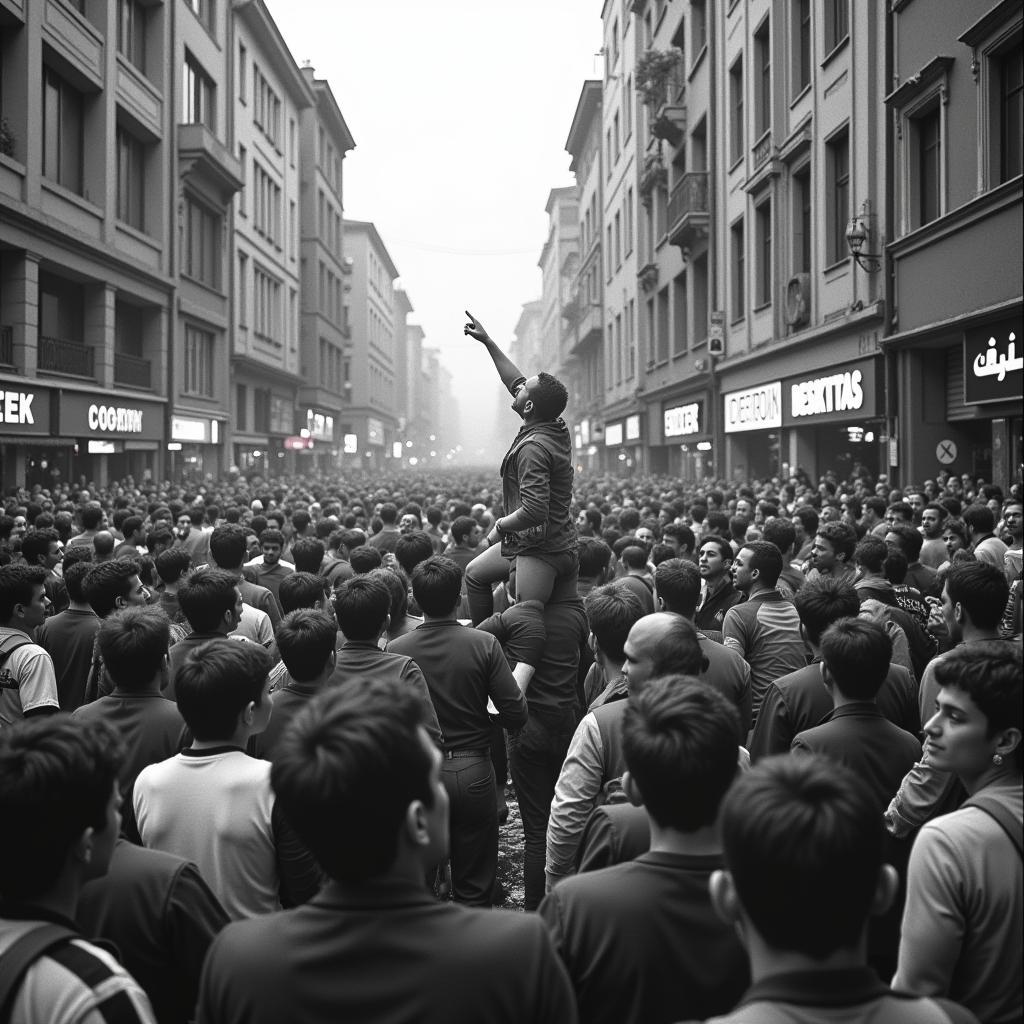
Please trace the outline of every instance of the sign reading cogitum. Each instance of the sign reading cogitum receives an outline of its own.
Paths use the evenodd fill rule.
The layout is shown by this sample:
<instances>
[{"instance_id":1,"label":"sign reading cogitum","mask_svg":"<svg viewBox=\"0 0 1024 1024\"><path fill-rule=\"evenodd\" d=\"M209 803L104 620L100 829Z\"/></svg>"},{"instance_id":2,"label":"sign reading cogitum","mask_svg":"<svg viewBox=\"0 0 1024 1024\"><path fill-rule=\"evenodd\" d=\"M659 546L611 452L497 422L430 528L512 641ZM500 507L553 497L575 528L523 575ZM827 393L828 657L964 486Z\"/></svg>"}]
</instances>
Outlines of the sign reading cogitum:
<instances>
[{"instance_id":1,"label":"sign reading cogitum","mask_svg":"<svg viewBox=\"0 0 1024 1024\"><path fill-rule=\"evenodd\" d=\"M863 375L859 369L800 382L791 385L791 395L792 413L793 417L812 416L835 412L856 411L862 408L864 402Z\"/></svg>"},{"instance_id":2,"label":"sign reading cogitum","mask_svg":"<svg viewBox=\"0 0 1024 1024\"><path fill-rule=\"evenodd\" d=\"M135 408L91 404L88 408L87 415L87 422L90 430L113 433L141 433L143 429L143 410Z\"/></svg>"}]
</instances>

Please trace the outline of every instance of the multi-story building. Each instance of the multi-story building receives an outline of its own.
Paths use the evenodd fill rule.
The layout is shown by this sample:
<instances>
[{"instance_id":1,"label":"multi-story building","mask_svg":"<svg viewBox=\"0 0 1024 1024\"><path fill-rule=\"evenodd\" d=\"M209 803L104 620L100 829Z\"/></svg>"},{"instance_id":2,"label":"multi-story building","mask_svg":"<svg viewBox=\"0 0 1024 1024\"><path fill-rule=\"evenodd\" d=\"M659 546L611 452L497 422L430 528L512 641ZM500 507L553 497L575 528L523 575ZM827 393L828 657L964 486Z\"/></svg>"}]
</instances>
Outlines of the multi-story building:
<instances>
[{"instance_id":1,"label":"multi-story building","mask_svg":"<svg viewBox=\"0 0 1024 1024\"><path fill-rule=\"evenodd\" d=\"M933 478L942 470L979 476L1007 488L1019 476L1022 459L1022 392L1024 388L1024 327L1021 272L1024 75L1022 68L1022 9L1019 3L937 1L929 4L892 4L893 63L886 102L892 127L891 242L879 232L872 208L863 219L866 251L887 254L892 266L892 333L885 341L892 391L894 475L904 483Z\"/></svg>"},{"instance_id":2,"label":"multi-story building","mask_svg":"<svg viewBox=\"0 0 1024 1024\"><path fill-rule=\"evenodd\" d=\"M234 91L233 19L230 6L209 0L175 0L170 31L153 33L154 59L168 66L170 81L165 103L176 126L176 152L169 186L173 228L171 252L176 293L170 328L172 341L168 363L171 403L169 472L222 473L230 459L226 451L231 384L230 375L232 199L245 183L242 164L234 154ZM165 6L151 7L132 0L113 6L152 32L148 19L162 15Z\"/></svg>"},{"instance_id":3,"label":"multi-story building","mask_svg":"<svg viewBox=\"0 0 1024 1024\"><path fill-rule=\"evenodd\" d=\"M706 3L675 5L647 2L632 5L636 16L638 123L638 187L643 210L640 215L638 274L640 288L641 390L645 411L643 426L647 469L692 480L704 476L713 466L713 360L707 355L714 244L709 231L710 165L709 129L713 121L715 88Z\"/></svg>"},{"instance_id":4,"label":"multi-story building","mask_svg":"<svg viewBox=\"0 0 1024 1024\"><path fill-rule=\"evenodd\" d=\"M300 121L315 102L308 80L298 69L263 0L245 0L234 4L234 136L236 152L247 186L235 197L231 263L233 270L233 324L231 353L233 461L243 472L255 468L272 473L306 464L316 449L285 449L286 440L308 429L305 415L298 416L297 390L305 381L320 379L300 371ZM340 254L341 210L319 227L325 244Z\"/></svg>"},{"instance_id":5,"label":"multi-story building","mask_svg":"<svg viewBox=\"0 0 1024 1024\"><path fill-rule=\"evenodd\" d=\"M572 157L569 171L575 175L579 216L577 265L568 300L562 312L566 321L565 361L560 368L570 392L566 417L573 430L577 466L593 470L599 467L599 444L603 435L604 375L604 268L602 259L603 219L603 157L601 108L602 86L600 81L590 80L584 82L565 147Z\"/></svg>"},{"instance_id":6,"label":"multi-story building","mask_svg":"<svg viewBox=\"0 0 1024 1024\"><path fill-rule=\"evenodd\" d=\"M179 225L172 202L181 165L177 163L178 71L164 59L172 21L172 5L5 2L0 3L0 388L0 472L5 485L61 483L162 472L168 397L174 393L166 372L166 358L174 328L173 296Z\"/></svg>"},{"instance_id":7,"label":"multi-story building","mask_svg":"<svg viewBox=\"0 0 1024 1024\"><path fill-rule=\"evenodd\" d=\"M531 372L529 367L542 367L545 356L542 346L542 335L541 330L543 303L540 298L523 304L521 313L514 330L514 336L510 349L510 354L513 361L527 376Z\"/></svg>"},{"instance_id":8,"label":"multi-story building","mask_svg":"<svg viewBox=\"0 0 1024 1024\"><path fill-rule=\"evenodd\" d=\"M317 78L311 66L301 68L315 102L300 113L300 137L301 323L299 413L313 443L313 461L322 471L337 466L342 442L341 417L347 398L345 367L351 356L351 329L348 322L347 287L353 261L344 255L343 185L344 157L356 145L328 82Z\"/></svg>"},{"instance_id":9,"label":"multi-story building","mask_svg":"<svg viewBox=\"0 0 1024 1024\"><path fill-rule=\"evenodd\" d=\"M641 464L646 437L643 428L642 406L638 398L641 370L638 355L638 325L641 312L637 278L639 268L637 220L639 137L636 115L636 20L631 10L636 4L620 0L605 0L602 11L604 67L604 84L601 114L604 154L601 163L603 178L603 265L604 297L604 467L617 472L630 472Z\"/></svg>"},{"instance_id":10,"label":"multi-story building","mask_svg":"<svg viewBox=\"0 0 1024 1024\"><path fill-rule=\"evenodd\" d=\"M548 233L538 261L542 284L539 330L539 362L525 365L520 367L527 376L545 370L554 374L566 363L567 341L563 310L572 291L578 257L578 225L576 187L564 187L550 190L545 209L548 216Z\"/></svg>"},{"instance_id":11,"label":"multi-story building","mask_svg":"<svg viewBox=\"0 0 1024 1024\"><path fill-rule=\"evenodd\" d=\"M349 324L352 334L352 352L344 367L346 391L350 396L344 409L342 429L345 466L379 469L392 454L392 446L398 435L399 411L395 387L397 359L405 356L395 351L396 318L403 324L412 307L404 293L395 289L398 272L375 226L368 222L346 220L345 225L346 252L353 259L349 303Z\"/></svg>"}]
</instances>

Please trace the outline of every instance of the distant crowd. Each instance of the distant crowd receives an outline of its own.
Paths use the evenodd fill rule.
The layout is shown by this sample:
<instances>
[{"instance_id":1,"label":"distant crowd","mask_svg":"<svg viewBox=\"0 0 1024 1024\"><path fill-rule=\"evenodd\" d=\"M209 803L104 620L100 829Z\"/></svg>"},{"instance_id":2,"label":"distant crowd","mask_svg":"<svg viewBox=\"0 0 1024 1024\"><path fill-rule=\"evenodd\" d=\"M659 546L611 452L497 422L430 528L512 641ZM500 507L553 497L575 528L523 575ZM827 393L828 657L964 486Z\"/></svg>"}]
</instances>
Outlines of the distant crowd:
<instances>
[{"instance_id":1,"label":"distant crowd","mask_svg":"<svg viewBox=\"0 0 1024 1024\"><path fill-rule=\"evenodd\" d=\"M514 533L496 475L456 472L208 479L187 485L130 480L8 490L0 523L0 1020L31 1024L363 1022L609 1022L1011 1022L1024 1018L1024 791L1022 787L1022 491L945 473L900 490L868 476L685 482L661 476L576 475L570 500L579 573L537 602L529 562L494 549ZM502 873L512 800L523 834L522 884Z\"/></svg>"}]
</instances>

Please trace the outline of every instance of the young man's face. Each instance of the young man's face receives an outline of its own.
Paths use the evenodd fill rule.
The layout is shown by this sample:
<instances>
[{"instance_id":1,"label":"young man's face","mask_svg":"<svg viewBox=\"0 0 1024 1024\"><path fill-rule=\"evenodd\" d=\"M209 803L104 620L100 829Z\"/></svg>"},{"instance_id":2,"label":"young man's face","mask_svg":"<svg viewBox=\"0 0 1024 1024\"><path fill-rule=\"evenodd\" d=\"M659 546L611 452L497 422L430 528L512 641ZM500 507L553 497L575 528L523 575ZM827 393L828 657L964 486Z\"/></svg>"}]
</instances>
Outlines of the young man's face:
<instances>
[{"instance_id":1,"label":"young man's face","mask_svg":"<svg viewBox=\"0 0 1024 1024\"><path fill-rule=\"evenodd\" d=\"M754 509L752 503L747 498L739 498L736 503L736 507L735 511L737 516L741 516L750 522L753 517Z\"/></svg>"},{"instance_id":2,"label":"young man's face","mask_svg":"<svg viewBox=\"0 0 1024 1024\"><path fill-rule=\"evenodd\" d=\"M261 544L261 549L265 565L272 566L277 564L280 560L282 548L278 542L265 542Z\"/></svg>"},{"instance_id":3,"label":"young man's face","mask_svg":"<svg viewBox=\"0 0 1024 1024\"><path fill-rule=\"evenodd\" d=\"M470 548L476 548L481 542L483 533L482 528L478 525L474 525L469 532L466 538L466 542Z\"/></svg>"},{"instance_id":4,"label":"young man's face","mask_svg":"<svg viewBox=\"0 0 1024 1024\"><path fill-rule=\"evenodd\" d=\"M63 543L60 541L51 541L44 561L44 565L47 570L52 571L62 562L64 553Z\"/></svg>"},{"instance_id":5,"label":"young man's face","mask_svg":"<svg viewBox=\"0 0 1024 1024\"><path fill-rule=\"evenodd\" d=\"M908 495L907 502L913 510L915 517L920 517L926 503L926 496L919 492Z\"/></svg>"},{"instance_id":6,"label":"young man's face","mask_svg":"<svg viewBox=\"0 0 1024 1024\"><path fill-rule=\"evenodd\" d=\"M830 572L835 568L837 561L834 547L829 541L820 535L816 535L813 544L810 558L812 566L820 572Z\"/></svg>"},{"instance_id":7,"label":"young man's face","mask_svg":"<svg viewBox=\"0 0 1024 1024\"><path fill-rule=\"evenodd\" d=\"M750 563L754 556L752 551L748 548L742 548L737 555L732 565L733 582L736 589L745 594L749 594L756 578L753 574Z\"/></svg>"},{"instance_id":8,"label":"young man's face","mask_svg":"<svg viewBox=\"0 0 1024 1024\"><path fill-rule=\"evenodd\" d=\"M46 617L50 602L45 593L45 588L43 584L34 584L32 598L27 604L21 605L22 611L22 618L24 626L30 630L42 624Z\"/></svg>"},{"instance_id":9,"label":"young man's face","mask_svg":"<svg viewBox=\"0 0 1024 1024\"><path fill-rule=\"evenodd\" d=\"M963 542L958 534L954 531L950 530L945 530L942 536L943 541L945 545L948 557L951 559L955 552L963 548Z\"/></svg>"},{"instance_id":10,"label":"young man's face","mask_svg":"<svg viewBox=\"0 0 1024 1024\"><path fill-rule=\"evenodd\" d=\"M127 606L142 606L149 603L150 593L137 574L129 578L127 588L127 592L124 599Z\"/></svg>"},{"instance_id":11,"label":"young man's face","mask_svg":"<svg viewBox=\"0 0 1024 1024\"><path fill-rule=\"evenodd\" d=\"M959 619L957 612L957 605L952 601L947 584L943 589L941 597L941 613L950 638L955 643L959 643L962 639L962 623Z\"/></svg>"},{"instance_id":12,"label":"young man's face","mask_svg":"<svg viewBox=\"0 0 1024 1024\"><path fill-rule=\"evenodd\" d=\"M655 541L654 533L650 528L642 527L636 530L634 535L639 545L643 546L649 553L652 549Z\"/></svg>"},{"instance_id":13,"label":"young man's face","mask_svg":"<svg viewBox=\"0 0 1024 1024\"><path fill-rule=\"evenodd\" d=\"M701 547L699 555L698 568L701 577L708 580L719 580L728 570L732 559L724 559L718 544L706 544Z\"/></svg>"},{"instance_id":14,"label":"young man's face","mask_svg":"<svg viewBox=\"0 0 1024 1024\"><path fill-rule=\"evenodd\" d=\"M999 736L987 737L988 719L966 692L957 687L949 686L940 689L936 699L936 711L923 727L928 739L928 762L935 770L950 772L964 778L975 777L991 764Z\"/></svg>"},{"instance_id":15,"label":"young man's face","mask_svg":"<svg viewBox=\"0 0 1024 1024\"><path fill-rule=\"evenodd\" d=\"M178 535L183 538L189 535L191 528L191 519L187 516L180 516L177 521L177 527Z\"/></svg>"},{"instance_id":16,"label":"young man's face","mask_svg":"<svg viewBox=\"0 0 1024 1024\"><path fill-rule=\"evenodd\" d=\"M1003 517L1007 532L1015 542L1019 542L1024 536L1024 507L1020 504L1011 504L1006 507Z\"/></svg>"},{"instance_id":17,"label":"young man's face","mask_svg":"<svg viewBox=\"0 0 1024 1024\"><path fill-rule=\"evenodd\" d=\"M921 529L924 536L928 539L936 539L942 534L942 528L939 511L932 509L924 509L921 514Z\"/></svg>"},{"instance_id":18,"label":"young man's face","mask_svg":"<svg viewBox=\"0 0 1024 1024\"><path fill-rule=\"evenodd\" d=\"M528 402L532 402L531 392L539 383L539 377L535 375L527 379L523 385L518 389L513 399L512 408L520 417L525 419L527 412L525 408Z\"/></svg>"},{"instance_id":19,"label":"young man's face","mask_svg":"<svg viewBox=\"0 0 1024 1024\"><path fill-rule=\"evenodd\" d=\"M803 522L799 517L795 516L791 518L791 524L793 525L796 535L796 543L798 547L802 545L806 539Z\"/></svg>"}]
</instances>

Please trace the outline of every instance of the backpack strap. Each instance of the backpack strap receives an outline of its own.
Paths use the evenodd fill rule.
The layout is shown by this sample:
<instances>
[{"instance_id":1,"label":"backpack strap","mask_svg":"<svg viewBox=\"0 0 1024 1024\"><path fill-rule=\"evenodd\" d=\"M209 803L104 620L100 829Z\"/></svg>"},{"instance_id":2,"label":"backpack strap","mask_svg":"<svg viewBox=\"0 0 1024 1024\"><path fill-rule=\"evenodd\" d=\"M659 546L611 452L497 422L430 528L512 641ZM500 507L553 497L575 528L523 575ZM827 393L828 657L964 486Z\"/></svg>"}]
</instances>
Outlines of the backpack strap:
<instances>
[{"instance_id":1,"label":"backpack strap","mask_svg":"<svg viewBox=\"0 0 1024 1024\"><path fill-rule=\"evenodd\" d=\"M24 934L9 947L0 958L0 1023L7 1024L15 997L26 973L33 963L52 948L78 937L75 932L61 925L44 923L36 926Z\"/></svg>"},{"instance_id":2,"label":"backpack strap","mask_svg":"<svg viewBox=\"0 0 1024 1024\"><path fill-rule=\"evenodd\" d=\"M22 634L13 634L5 637L0 641L0 668L4 665L12 653L22 647L34 643L32 639L26 635Z\"/></svg>"},{"instance_id":3,"label":"backpack strap","mask_svg":"<svg viewBox=\"0 0 1024 1024\"><path fill-rule=\"evenodd\" d=\"M1024 822L1016 818L1012 812L1002 803L990 794L980 793L968 799L962 806L966 807L970 806L978 808L986 813L997 822L1012 842L1019 856L1024 858Z\"/></svg>"}]
</instances>

